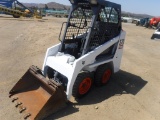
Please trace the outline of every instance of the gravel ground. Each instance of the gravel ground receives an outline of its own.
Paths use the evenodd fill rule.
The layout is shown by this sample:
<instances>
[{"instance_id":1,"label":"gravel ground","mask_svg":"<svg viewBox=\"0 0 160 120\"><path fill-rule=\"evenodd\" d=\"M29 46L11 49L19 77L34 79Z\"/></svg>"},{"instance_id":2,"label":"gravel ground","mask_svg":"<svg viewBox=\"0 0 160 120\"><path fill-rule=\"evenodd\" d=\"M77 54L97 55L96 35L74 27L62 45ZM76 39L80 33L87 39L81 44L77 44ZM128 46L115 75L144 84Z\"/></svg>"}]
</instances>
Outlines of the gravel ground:
<instances>
[{"instance_id":1,"label":"gravel ground","mask_svg":"<svg viewBox=\"0 0 160 120\"><path fill-rule=\"evenodd\" d=\"M100 88L94 87L92 91L85 97L77 102L72 98L71 103L67 107L55 114L47 118L47 120L52 120L56 119L63 120L84 120L88 119L97 120L160 120L160 61L160 41L154 41L150 39L150 38L154 31L150 29L146 29L142 27L138 27L134 24L124 23L123 28L127 33L121 67L121 70L113 76L110 82L105 86ZM42 20L19 18L21 19L15 19L8 16L0 16L0 42L1 40L0 49L0 66L1 70L0 75L0 118L3 120L19 120L23 119L23 118L14 107L14 105L8 97L8 92L31 65L35 65L41 68L42 66L45 54L47 48L59 42L58 37L62 22L66 21L66 19L60 18L54 18L48 17Z\"/></svg>"}]
</instances>

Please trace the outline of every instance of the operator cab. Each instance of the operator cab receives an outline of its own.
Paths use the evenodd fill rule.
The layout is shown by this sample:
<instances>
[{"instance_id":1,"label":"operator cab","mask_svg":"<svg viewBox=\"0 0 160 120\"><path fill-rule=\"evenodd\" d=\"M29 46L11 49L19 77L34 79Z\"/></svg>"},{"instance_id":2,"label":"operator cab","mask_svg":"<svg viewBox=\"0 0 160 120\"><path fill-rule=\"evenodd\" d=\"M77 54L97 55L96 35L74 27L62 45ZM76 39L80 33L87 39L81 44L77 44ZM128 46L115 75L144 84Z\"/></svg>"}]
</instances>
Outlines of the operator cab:
<instances>
[{"instance_id":1,"label":"operator cab","mask_svg":"<svg viewBox=\"0 0 160 120\"><path fill-rule=\"evenodd\" d=\"M62 47L60 51L61 52L67 53L75 57L76 58L78 58L87 53L93 50L97 47L101 45L115 37L119 35L121 30L121 6L107 1L103 1L104 3L99 4L99 0L93 4L93 2L86 0L81 0L83 1L77 3L73 0L70 1L73 5L70 12L71 12L66 26L65 33L64 31L65 34L62 40Z\"/></svg>"}]
</instances>

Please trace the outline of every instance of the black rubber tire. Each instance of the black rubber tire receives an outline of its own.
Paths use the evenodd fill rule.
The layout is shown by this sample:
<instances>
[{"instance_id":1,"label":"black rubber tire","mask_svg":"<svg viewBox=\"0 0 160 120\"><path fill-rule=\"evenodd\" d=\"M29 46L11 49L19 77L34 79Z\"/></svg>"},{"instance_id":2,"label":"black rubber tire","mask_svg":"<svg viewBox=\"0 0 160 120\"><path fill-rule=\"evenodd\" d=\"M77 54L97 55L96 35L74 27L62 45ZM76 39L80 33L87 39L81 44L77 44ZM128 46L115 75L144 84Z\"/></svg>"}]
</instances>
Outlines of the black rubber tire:
<instances>
[{"instance_id":1,"label":"black rubber tire","mask_svg":"<svg viewBox=\"0 0 160 120\"><path fill-rule=\"evenodd\" d=\"M13 15L14 18L19 18L21 17L17 15Z\"/></svg>"},{"instance_id":2,"label":"black rubber tire","mask_svg":"<svg viewBox=\"0 0 160 120\"><path fill-rule=\"evenodd\" d=\"M155 37L154 33L151 38L153 40Z\"/></svg>"},{"instance_id":3,"label":"black rubber tire","mask_svg":"<svg viewBox=\"0 0 160 120\"><path fill-rule=\"evenodd\" d=\"M109 66L111 65L105 64L100 66L99 66L96 71L95 75L95 79L94 82L96 86L100 86L99 87L107 84L111 78L113 72L112 71L112 67Z\"/></svg>"},{"instance_id":4,"label":"black rubber tire","mask_svg":"<svg viewBox=\"0 0 160 120\"><path fill-rule=\"evenodd\" d=\"M79 73L73 86L72 93L73 97L77 98L75 99L81 98L87 94L88 94L88 93L92 87L93 83L93 78L90 72L82 71L83 72ZM90 81L89 83L91 84L88 90L86 90L88 91L83 94L80 93L80 89L81 85L84 81L85 79L86 81L86 79Z\"/></svg>"},{"instance_id":5,"label":"black rubber tire","mask_svg":"<svg viewBox=\"0 0 160 120\"><path fill-rule=\"evenodd\" d=\"M136 26L139 26L139 22L137 20Z\"/></svg>"},{"instance_id":6,"label":"black rubber tire","mask_svg":"<svg viewBox=\"0 0 160 120\"><path fill-rule=\"evenodd\" d=\"M149 23L146 23L145 26L147 29L149 27Z\"/></svg>"}]
</instances>

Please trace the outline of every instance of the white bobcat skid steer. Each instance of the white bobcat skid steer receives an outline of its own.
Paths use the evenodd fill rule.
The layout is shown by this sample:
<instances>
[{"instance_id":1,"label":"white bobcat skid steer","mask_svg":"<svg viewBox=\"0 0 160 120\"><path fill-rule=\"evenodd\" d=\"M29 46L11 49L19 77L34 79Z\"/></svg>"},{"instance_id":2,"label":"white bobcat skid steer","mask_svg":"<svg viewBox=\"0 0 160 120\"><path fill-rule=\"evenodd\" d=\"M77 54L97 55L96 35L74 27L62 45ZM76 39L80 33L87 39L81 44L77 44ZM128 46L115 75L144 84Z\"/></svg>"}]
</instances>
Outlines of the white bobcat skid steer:
<instances>
[{"instance_id":1,"label":"white bobcat skid steer","mask_svg":"<svg viewBox=\"0 0 160 120\"><path fill-rule=\"evenodd\" d=\"M10 97L12 98L12 102L16 102L16 107L20 108L20 113L23 113L25 119L36 119L38 120L44 118L49 115L58 110L58 108L64 105L70 98L72 96L76 98L79 98L87 94L94 83L95 85L100 86L105 85L109 80L112 74L119 71L123 51L123 47L126 33L122 30L121 17L121 6L117 4L102 0L70 0L72 5L68 20L66 24L64 33L60 43L52 47L47 50L44 62L42 71L33 65L14 87L10 92Z\"/></svg>"},{"instance_id":2,"label":"white bobcat skid steer","mask_svg":"<svg viewBox=\"0 0 160 120\"><path fill-rule=\"evenodd\" d=\"M84 95L89 91L91 87L93 82L99 86L107 83L113 73L119 71L123 50L123 46L125 38L125 33L122 29L121 22L121 6L116 4L105 1L99 1L93 5L89 2L79 2L73 1L71 11L66 27L64 36L61 43L50 48L47 51L43 67L43 72L44 76L48 76L51 79L55 80L63 85L66 91L67 98L69 99L72 95L75 97L80 97Z\"/></svg>"}]
</instances>

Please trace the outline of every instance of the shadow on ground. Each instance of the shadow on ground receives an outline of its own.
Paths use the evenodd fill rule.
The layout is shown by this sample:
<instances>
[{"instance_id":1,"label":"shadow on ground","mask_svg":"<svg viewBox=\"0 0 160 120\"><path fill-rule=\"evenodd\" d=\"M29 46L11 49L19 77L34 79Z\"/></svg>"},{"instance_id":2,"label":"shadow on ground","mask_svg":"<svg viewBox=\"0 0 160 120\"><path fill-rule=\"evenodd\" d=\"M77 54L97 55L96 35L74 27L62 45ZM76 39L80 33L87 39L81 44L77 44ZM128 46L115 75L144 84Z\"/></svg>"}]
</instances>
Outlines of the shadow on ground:
<instances>
[{"instance_id":1,"label":"shadow on ground","mask_svg":"<svg viewBox=\"0 0 160 120\"><path fill-rule=\"evenodd\" d=\"M136 95L147 83L148 82L144 80L140 77L127 72L121 70L113 76L110 82L105 86L99 88L94 86L90 93L83 98L77 101L79 102L75 103L69 103L67 107L61 110L53 115L44 120L51 120L61 118L68 115L75 113L79 111L79 109L74 106L77 105L87 105L99 103L115 95L129 94Z\"/></svg>"}]
</instances>

